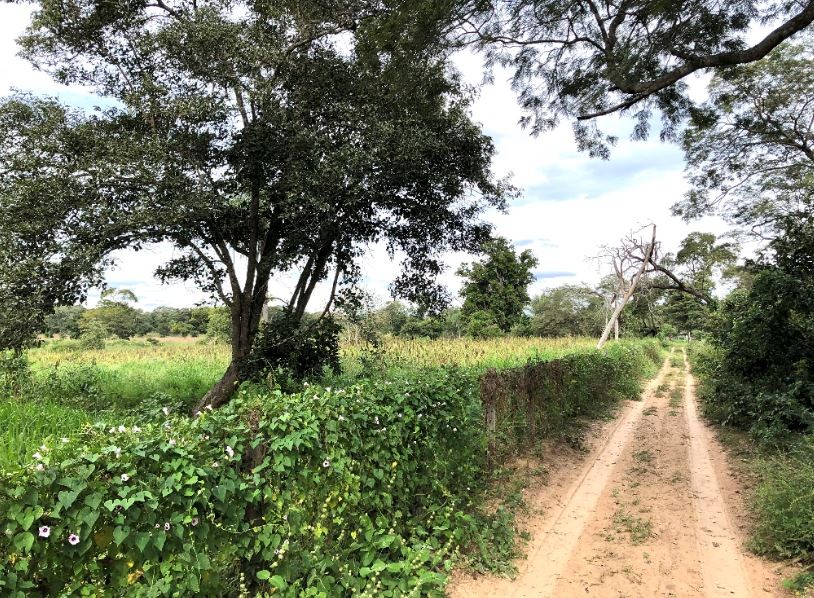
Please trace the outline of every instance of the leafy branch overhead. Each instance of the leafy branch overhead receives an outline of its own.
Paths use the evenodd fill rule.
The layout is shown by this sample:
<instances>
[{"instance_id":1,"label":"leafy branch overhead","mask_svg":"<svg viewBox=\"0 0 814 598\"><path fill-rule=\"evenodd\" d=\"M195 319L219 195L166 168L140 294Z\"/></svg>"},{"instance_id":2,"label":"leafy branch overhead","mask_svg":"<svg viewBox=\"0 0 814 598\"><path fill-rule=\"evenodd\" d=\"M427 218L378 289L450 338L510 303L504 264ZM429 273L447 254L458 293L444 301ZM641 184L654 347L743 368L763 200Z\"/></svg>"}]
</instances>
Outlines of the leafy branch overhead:
<instances>
[{"instance_id":1,"label":"leafy branch overhead","mask_svg":"<svg viewBox=\"0 0 814 598\"><path fill-rule=\"evenodd\" d=\"M434 9L452 45L473 45L485 51L488 64L505 66L513 70L513 83L526 116L523 120L537 133L554 127L563 117L572 120L578 145L593 155L607 157L615 137L600 132L594 119L613 113L631 113L636 120L634 139L648 136L652 116L660 113L663 139L676 139L679 125L693 105L686 81L687 76L710 69L721 69L762 59L785 40L810 27L814 19L814 0L786 2L691 0L670 1L652 0L490 0L448 0ZM757 26L770 29L755 41L749 35Z\"/></svg>"},{"instance_id":2,"label":"leafy branch overhead","mask_svg":"<svg viewBox=\"0 0 814 598\"><path fill-rule=\"evenodd\" d=\"M813 43L807 39L804 43L783 45L761 62L726 71L713 79L710 99L696 111L684 136L684 146L691 189L683 201L673 208L676 213L688 219L717 212L738 224L749 226L759 235L772 238L784 217L812 210L814 171L814 75L811 68Z\"/></svg>"}]
</instances>

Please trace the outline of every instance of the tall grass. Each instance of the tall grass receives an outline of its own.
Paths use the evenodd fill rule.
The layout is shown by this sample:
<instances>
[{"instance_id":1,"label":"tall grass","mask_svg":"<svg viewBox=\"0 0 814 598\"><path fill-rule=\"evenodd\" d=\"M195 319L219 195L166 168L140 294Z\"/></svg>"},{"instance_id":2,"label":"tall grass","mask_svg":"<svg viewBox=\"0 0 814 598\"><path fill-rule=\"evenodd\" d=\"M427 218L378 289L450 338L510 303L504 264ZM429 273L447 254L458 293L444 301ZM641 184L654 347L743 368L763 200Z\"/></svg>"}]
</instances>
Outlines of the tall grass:
<instances>
[{"instance_id":1,"label":"tall grass","mask_svg":"<svg viewBox=\"0 0 814 598\"><path fill-rule=\"evenodd\" d=\"M34 405L27 402L16 402L12 400L1 400L0 405L0 468L21 464L44 442L61 442L62 437L71 436L92 419L86 411L51 403L41 403Z\"/></svg>"},{"instance_id":2,"label":"tall grass","mask_svg":"<svg viewBox=\"0 0 814 598\"><path fill-rule=\"evenodd\" d=\"M758 552L776 557L809 560L814 556L814 438L809 437L799 441L794 447L787 447L783 454L774 454L759 460L758 471L762 479L755 496L756 510L759 516L755 527L752 545Z\"/></svg>"}]
</instances>

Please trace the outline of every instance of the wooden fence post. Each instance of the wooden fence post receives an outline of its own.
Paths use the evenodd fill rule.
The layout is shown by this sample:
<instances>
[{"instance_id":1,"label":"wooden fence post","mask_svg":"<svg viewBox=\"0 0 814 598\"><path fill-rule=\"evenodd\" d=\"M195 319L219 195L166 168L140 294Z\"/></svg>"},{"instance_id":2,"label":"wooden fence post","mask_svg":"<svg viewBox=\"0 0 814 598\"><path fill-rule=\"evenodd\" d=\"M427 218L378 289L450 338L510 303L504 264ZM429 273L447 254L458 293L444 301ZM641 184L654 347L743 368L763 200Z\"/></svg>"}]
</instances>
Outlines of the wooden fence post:
<instances>
[{"instance_id":1,"label":"wooden fence post","mask_svg":"<svg viewBox=\"0 0 814 598\"><path fill-rule=\"evenodd\" d=\"M496 412L498 375L494 369L488 369L482 376L480 382L481 399L483 404L486 422L487 440L487 463L490 471L494 465L497 446L496 441Z\"/></svg>"}]
</instances>

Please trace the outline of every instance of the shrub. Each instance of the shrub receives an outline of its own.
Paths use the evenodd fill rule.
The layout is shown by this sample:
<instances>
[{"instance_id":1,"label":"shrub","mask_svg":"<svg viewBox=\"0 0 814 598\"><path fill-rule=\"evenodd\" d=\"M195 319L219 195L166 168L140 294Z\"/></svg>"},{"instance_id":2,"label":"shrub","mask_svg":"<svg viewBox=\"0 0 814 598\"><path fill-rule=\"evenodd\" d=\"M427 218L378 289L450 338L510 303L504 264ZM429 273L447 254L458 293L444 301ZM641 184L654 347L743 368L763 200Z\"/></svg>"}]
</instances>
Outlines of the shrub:
<instances>
[{"instance_id":1,"label":"shrub","mask_svg":"<svg viewBox=\"0 0 814 598\"><path fill-rule=\"evenodd\" d=\"M814 285L775 268L766 268L757 274L750 289L734 291L723 303L711 339L716 350L705 349L703 345L696 349L705 379L706 412L715 421L749 431L759 439L774 440L784 436L814 432Z\"/></svg>"},{"instance_id":2,"label":"shrub","mask_svg":"<svg viewBox=\"0 0 814 598\"><path fill-rule=\"evenodd\" d=\"M19 396L25 388L29 386L31 381L31 374L28 360L25 354L10 350L0 350L0 395L5 396Z\"/></svg>"},{"instance_id":3,"label":"shrub","mask_svg":"<svg viewBox=\"0 0 814 598\"><path fill-rule=\"evenodd\" d=\"M471 542L478 520L467 513L482 483L484 444L481 411L472 375L451 370L435 370L389 381L361 383L343 390L308 390L296 395L241 396L228 406L195 419L169 417L165 423L144 423L143 429L95 426L82 431L75 440L40 451L30 467L0 477L0 529L4 529L0 586L3 595L91 593L142 595L236 593L242 575L250 588L261 592L276 588L282 595L337 595L363 590L379 596L425 592L444 585L442 570L459 545Z\"/></svg>"},{"instance_id":4,"label":"shrub","mask_svg":"<svg viewBox=\"0 0 814 598\"><path fill-rule=\"evenodd\" d=\"M494 404L499 440L494 448L503 452L521 449L533 444L538 438L548 436L563 436L570 433L577 419L598 417L606 413L622 399L631 399L639 397L641 379L653 370L656 363L661 361L662 354L658 341L614 343L604 351L593 350L566 355L559 359L529 363L523 367L488 372L481 381L484 402Z\"/></svg>"},{"instance_id":5,"label":"shrub","mask_svg":"<svg viewBox=\"0 0 814 598\"><path fill-rule=\"evenodd\" d=\"M264 375L283 372L294 379L300 381L310 377L319 377L325 368L329 368L335 373L339 373L341 369L339 353L339 338L340 326L332 317L327 316L318 320L305 319L299 320L286 310L274 310L270 315L269 320L263 324L258 334L250 356L247 360L245 366L251 375Z\"/></svg>"},{"instance_id":6,"label":"shrub","mask_svg":"<svg viewBox=\"0 0 814 598\"><path fill-rule=\"evenodd\" d=\"M96 320L89 320L81 326L82 331L79 337L79 347L85 350L94 350L103 349L105 345L105 341L109 335L107 328L100 322Z\"/></svg>"},{"instance_id":7,"label":"shrub","mask_svg":"<svg viewBox=\"0 0 814 598\"><path fill-rule=\"evenodd\" d=\"M792 449L763 460L759 467L761 482L755 496L755 504L758 516L752 543L757 552L780 558L798 559L810 561L814 553L814 438L808 437Z\"/></svg>"}]
</instances>

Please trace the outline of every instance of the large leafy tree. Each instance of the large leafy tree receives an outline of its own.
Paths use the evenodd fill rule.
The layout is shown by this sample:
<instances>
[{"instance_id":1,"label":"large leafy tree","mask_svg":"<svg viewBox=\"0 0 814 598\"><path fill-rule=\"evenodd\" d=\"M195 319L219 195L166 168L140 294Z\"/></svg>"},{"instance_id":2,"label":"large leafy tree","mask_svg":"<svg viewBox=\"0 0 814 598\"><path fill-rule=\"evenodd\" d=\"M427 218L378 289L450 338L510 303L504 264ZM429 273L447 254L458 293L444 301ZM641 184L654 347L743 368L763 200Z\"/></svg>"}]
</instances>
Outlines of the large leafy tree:
<instances>
[{"instance_id":1,"label":"large leafy tree","mask_svg":"<svg viewBox=\"0 0 814 598\"><path fill-rule=\"evenodd\" d=\"M84 181L70 172L81 173L88 165L86 158L92 153L92 135L82 119L49 101L34 103L11 101L0 104L0 281L0 348L21 351L44 326L46 316L58 305L71 305L83 299L90 287L101 282L107 254L121 245L119 225L114 220L113 211L96 195L86 191ZM95 222L108 221L107 229L115 234L100 239Z\"/></svg>"},{"instance_id":2,"label":"large leafy tree","mask_svg":"<svg viewBox=\"0 0 814 598\"><path fill-rule=\"evenodd\" d=\"M499 237L485 243L482 249L484 256L482 260L462 265L457 274L465 279L460 292L463 299L462 314L465 319L481 321L485 319L496 325L499 330L505 333L521 320L525 308L529 302L528 287L534 280L533 270L539 263L530 250L524 250L518 254L508 240Z\"/></svg>"},{"instance_id":3,"label":"large leafy tree","mask_svg":"<svg viewBox=\"0 0 814 598\"><path fill-rule=\"evenodd\" d=\"M530 330L533 334L546 337L573 336L598 336L602 331L606 312L601 294L588 287L575 285L566 285L545 291L531 301L531 315Z\"/></svg>"},{"instance_id":4,"label":"large leafy tree","mask_svg":"<svg viewBox=\"0 0 814 598\"><path fill-rule=\"evenodd\" d=\"M814 210L814 72L811 67L814 45L808 43L783 45L761 62L722 71L713 79L710 99L694 115L684 137L688 174L692 189L674 211L689 219L712 213L720 213L736 223L749 226L763 236L774 237L775 222L791 214Z\"/></svg>"},{"instance_id":5,"label":"large leafy tree","mask_svg":"<svg viewBox=\"0 0 814 598\"><path fill-rule=\"evenodd\" d=\"M654 111L661 113L663 138L676 136L677 127L692 104L684 78L696 72L752 62L761 59L784 40L809 27L814 21L814 0L785 0L777 3L754 0L489 0L450 0L433 4L433 13L454 43L471 43L486 50L489 61L513 68L513 82L534 132L549 129L563 117L574 119L578 144L594 154L608 156L608 145L616 139L601 134L596 125L596 117L617 112L631 112L638 122L633 136L646 137ZM769 23L770 30L752 43L750 32Z\"/></svg>"},{"instance_id":6,"label":"large leafy tree","mask_svg":"<svg viewBox=\"0 0 814 598\"><path fill-rule=\"evenodd\" d=\"M44 0L38 4L29 31L21 41L26 56L63 82L87 85L116 100L118 107L91 115L77 114L46 100L13 98L0 111L12 115L5 132L21 140L16 147L4 147L0 160L13 163L0 187L0 201L25 193L33 210L48 211L54 195L40 192L69 182L65 217L57 238L75 240L88 228L95 235L82 241L102 258L115 248L165 240L177 246L176 257L158 271L163 280L193 280L230 308L232 360L222 379L200 404L223 404L259 360L250 359L271 278L293 271L298 281L285 303L288 331L299 327L318 282L327 280L331 297L321 313L327 314L339 290L359 278L356 260L366 244L381 242L405 255L403 273L392 285L395 293L414 301L435 302L445 297L433 280L442 268L439 256L444 249L473 250L487 237L488 228L477 220L485 205L502 207L505 188L489 176L493 145L468 118L466 98L457 82L448 75L444 58L432 49L379 43L386 11L376 2L287 1L268 3L187 0L106 4ZM69 143L63 145L36 132L47 118L57 119ZM42 145L54 150L40 160Z\"/></svg>"}]
</instances>

